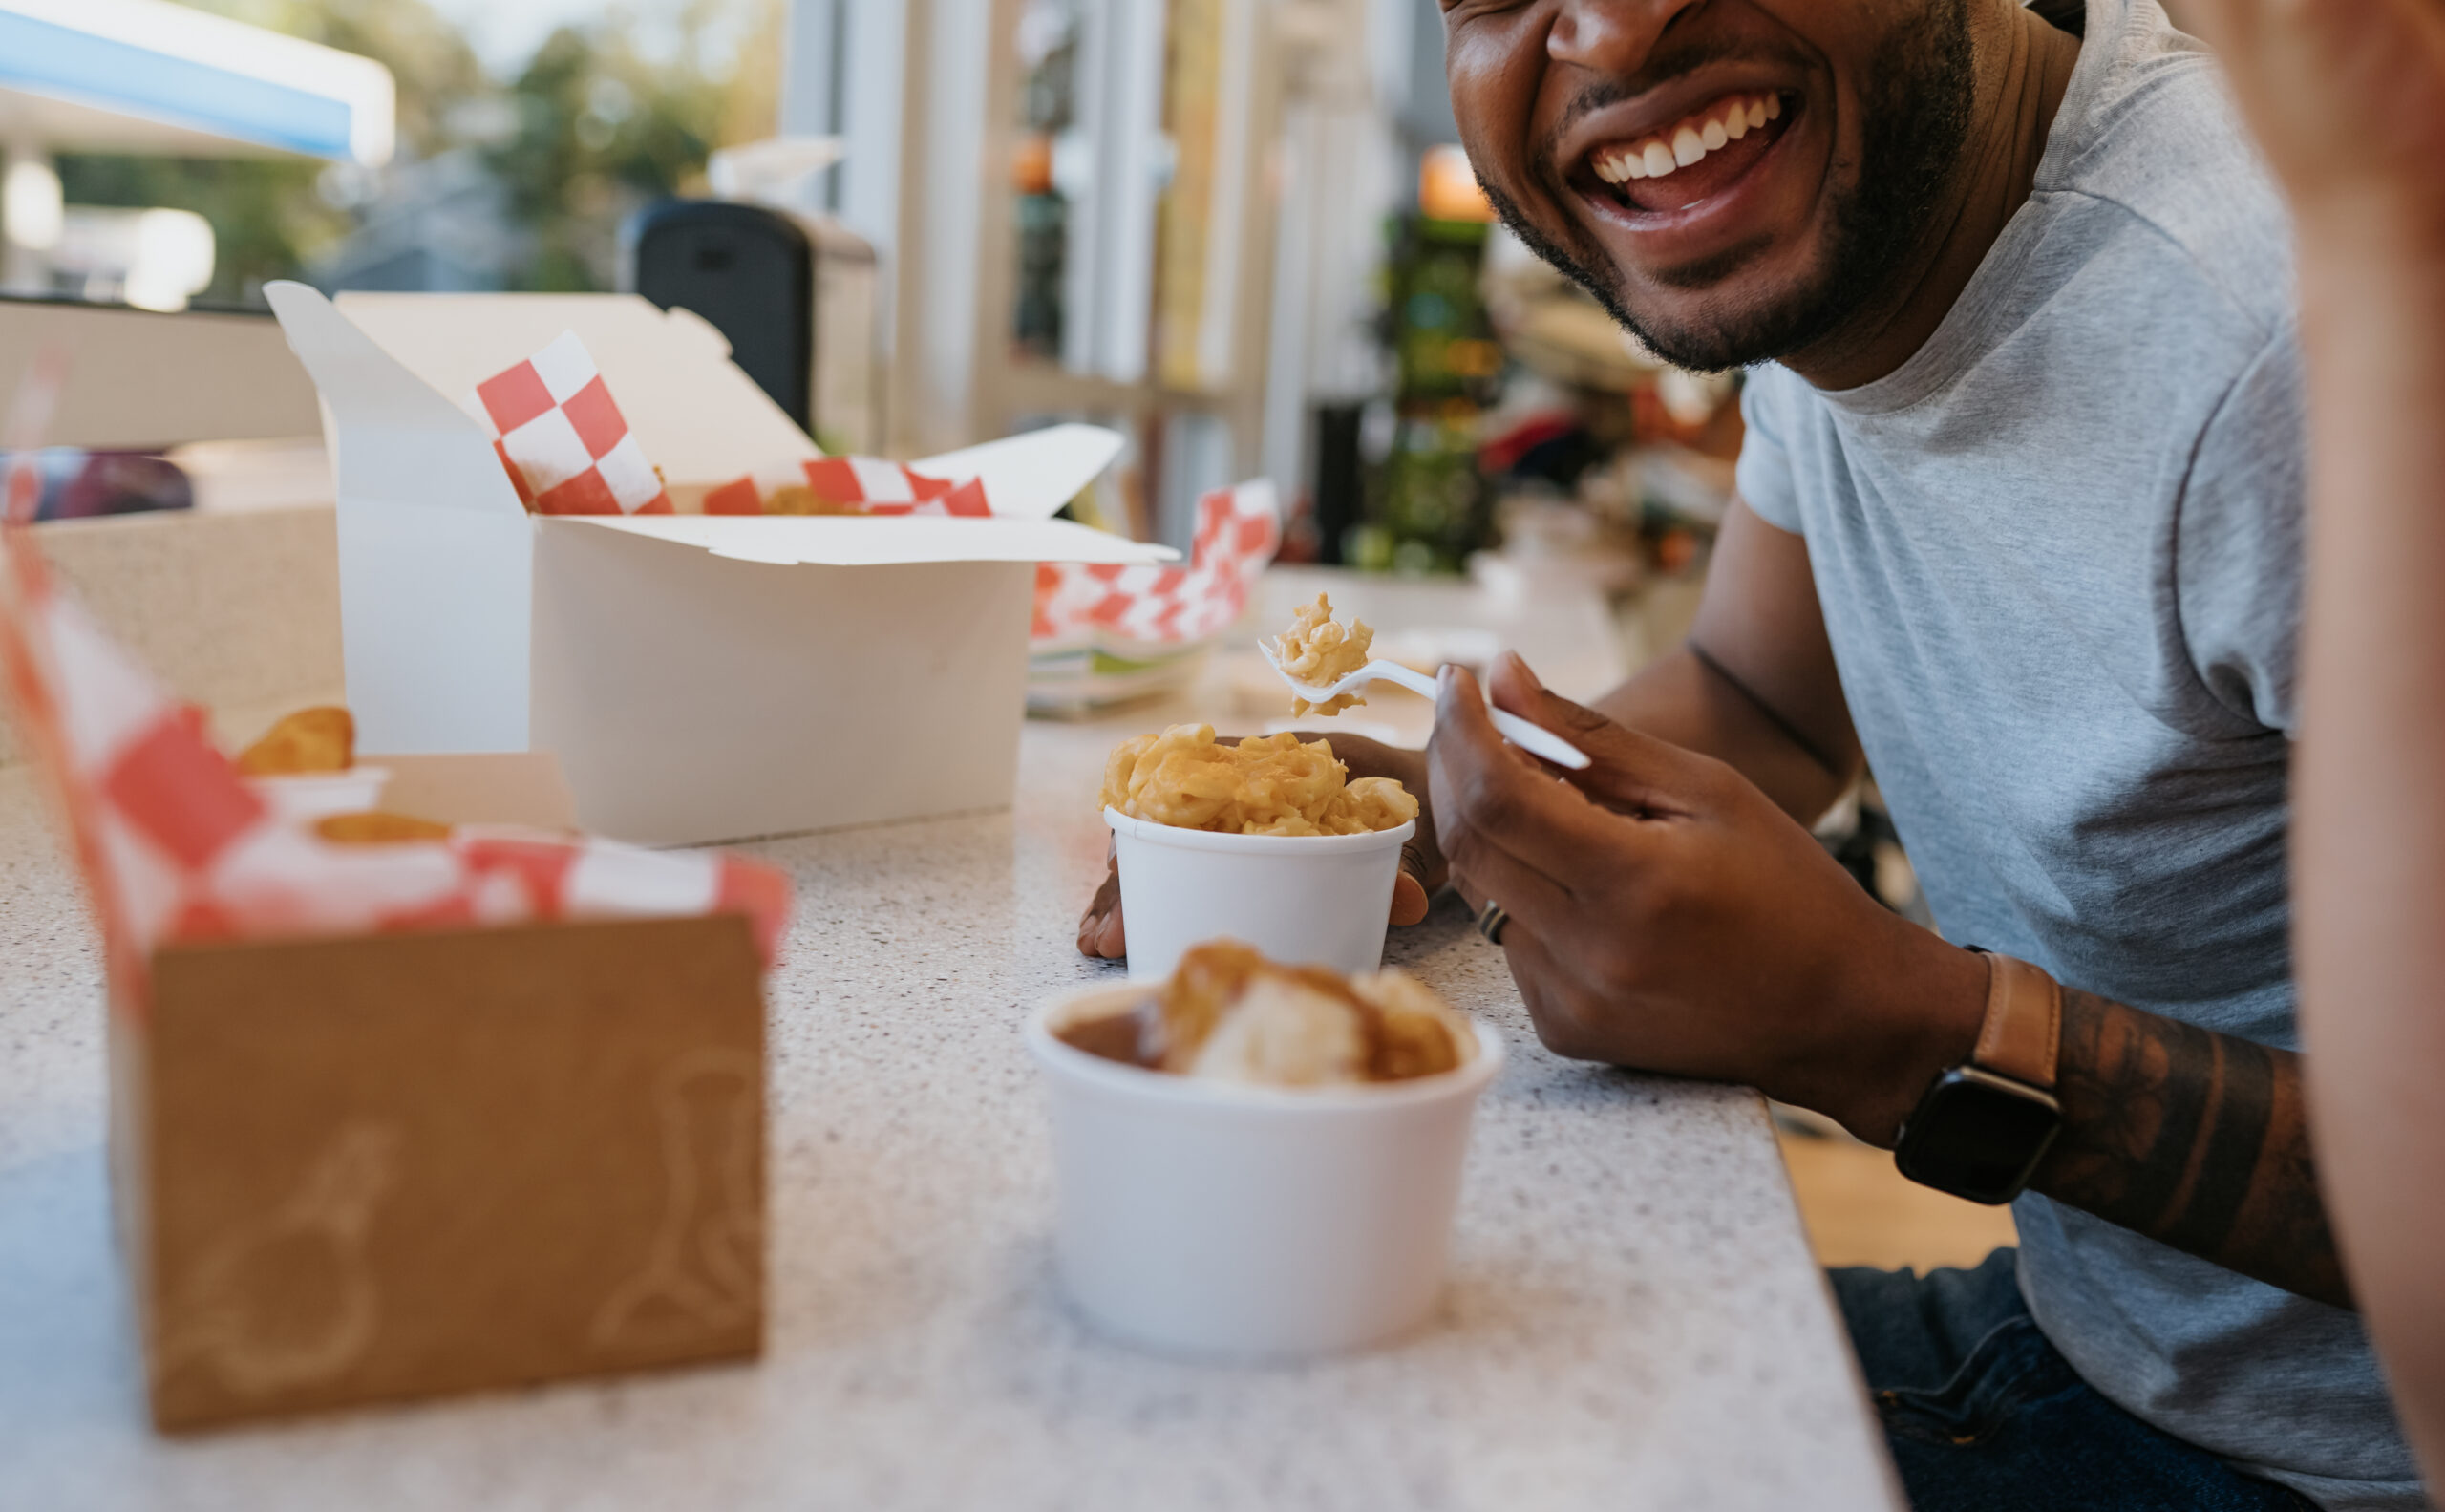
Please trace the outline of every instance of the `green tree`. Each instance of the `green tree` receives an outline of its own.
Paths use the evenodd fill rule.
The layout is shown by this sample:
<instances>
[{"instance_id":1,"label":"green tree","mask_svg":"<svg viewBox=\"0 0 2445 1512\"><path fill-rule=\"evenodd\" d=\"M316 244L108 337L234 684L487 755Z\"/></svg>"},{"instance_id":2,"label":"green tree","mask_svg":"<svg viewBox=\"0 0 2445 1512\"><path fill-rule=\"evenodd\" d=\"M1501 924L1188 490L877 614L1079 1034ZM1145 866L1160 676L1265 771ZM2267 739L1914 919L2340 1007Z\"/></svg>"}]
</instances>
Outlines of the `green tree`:
<instances>
[{"instance_id":1,"label":"green tree","mask_svg":"<svg viewBox=\"0 0 2445 1512\"><path fill-rule=\"evenodd\" d=\"M215 276L202 302L260 305L260 286L272 278L296 277L312 255L346 235L354 223L348 206L354 185L321 162L285 158L176 158L63 155L57 162L67 202L74 204L130 207L163 206L195 210L213 224L217 243ZM402 151L425 156L448 144L447 117L454 107L494 89L458 30L421 0L196 0L198 8L376 59L390 68L398 85L397 132Z\"/></svg>"},{"instance_id":2,"label":"green tree","mask_svg":"<svg viewBox=\"0 0 2445 1512\"><path fill-rule=\"evenodd\" d=\"M66 201L73 204L135 207L163 206L196 211L212 224L217 244L213 282L197 299L202 305L259 305L261 285L270 280L297 276L307 256L347 233L350 217L323 201L315 189L321 164L273 160L215 160L63 155L57 163Z\"/></svg>"},{"instance_id":3,"label":"green tree","mask_svg":"<svg viewBox=\"0 0 2445 1512\"><path fill-rule=\"evenodd\" d=\"M676 45L664 59L641 53L633 20L619 11L594 26L560 28L551 34L512 86L520 124L515 138L491 155L492 164L510 189L513 214L535 237L536 254L520 287L542 290L587 290L607 287L613 274L619 224L632 211L657 199L700 190L705 163L716 146L771 134L774 127L781 11L776 0L691 0L675 20Z\"/></svg>"},{"instance_id":4,"label":"green tree","mask_svg":"<svg viewBox=\"0 0 2445 1512\"><path fill-rule=\"evenodd\" d=\"M675 47L658 57L640 47L634 16L614 8L600 22L556 31L505 92L515 110L513 132L484 148L487 163L509 188L512 216L531 236L535 256L513 282L524 288L585 290L609 286L619 224L627 213L658 197L699 190L706 158L717 146L768 135L774 130L781 22L780 0L689 0L674 21ZM215 279L203 302L258 304L263 281L292 276L356 224L351 205L371 186L347 170L299 160L134 158L79 155L59 160L70 203L194 209L213 224L219 245ZM201 9L376 59L391 69L396 81L398 139L403 159L427 158L461 144L470 108L503 96L457 29L422 0L189 0Z\"/></svg>"},{"instance_id":5,"label":"green tree","mask_svg":"<svg viewBox=\"0 0 2445 1512\"><path fill-rule=\"evenodd\" d=\"M492 93L496 87L456 25L434 11L426 0L184 0L196 8L379 61L392 71L397 85L397 134L402 148L417 156L430 156L450 144L449 115L461 102Z\"/></svg>"}]
</instances>

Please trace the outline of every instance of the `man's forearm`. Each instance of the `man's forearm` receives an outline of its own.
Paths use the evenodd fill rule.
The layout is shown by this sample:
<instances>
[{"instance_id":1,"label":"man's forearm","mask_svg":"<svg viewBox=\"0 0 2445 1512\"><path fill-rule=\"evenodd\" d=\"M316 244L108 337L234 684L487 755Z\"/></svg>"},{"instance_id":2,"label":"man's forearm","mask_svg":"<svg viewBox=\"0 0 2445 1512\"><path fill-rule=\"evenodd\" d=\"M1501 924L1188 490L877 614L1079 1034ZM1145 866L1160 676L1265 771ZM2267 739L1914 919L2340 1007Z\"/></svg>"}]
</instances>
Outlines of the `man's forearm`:
<instances>
[{"instance_id":1,"label":"man's forearm","mask_svg":"<svg viewBox=\"0 0 2445 1512\"><path fill-rule=\"evenodd\" d=\"M1666 655L1590 706L1626 727L1728 763L1802 824L1811 824L1844 795L1858 773L1838 768L1846 756L1813 752L1787 725L1723 672L1685 646Z\"/></svg>"},{"instance_id":2,"label":"man's forearm","mask_svg":"<svg viewBox=\"0 0 2445 1512\"><path fill-rule=\"evenodd\" d=\"M2175 1247L2286 1289L2341 1307L2354 1305L2340 1266L2310 1157L2299 1055L2175 1021L2067 988L2057 1084L2064 1127L2031 1184L2037 1191Z\"/></svg>"},{"instance_id":3,"label":"man's forearm","mask_svg":"<svg viewBox=\"0 0 2445 1512\"><path fill-rule=\"evenodd\" d=\"M2064 1111L2064 1129L2032 1183L2038 1191L2175 1247L2317 1300L2352 1306L2310 1160L2299 1055L2190 1026L2067 988L2057 1091ZM1839 798L1854 774L1839 774L1733 683L1685 648L1657 663L1597 705L1608 718L1733 765L1788 813L1807 822ZM1952 1007L1963 1033L1974 1035L1974 1009L1964 1001ZM1854 1127L1886 1126L1879 1112ZM1920 937L1932 948L1950 950L1930 935Z\"/></svg>"}]
</instances>

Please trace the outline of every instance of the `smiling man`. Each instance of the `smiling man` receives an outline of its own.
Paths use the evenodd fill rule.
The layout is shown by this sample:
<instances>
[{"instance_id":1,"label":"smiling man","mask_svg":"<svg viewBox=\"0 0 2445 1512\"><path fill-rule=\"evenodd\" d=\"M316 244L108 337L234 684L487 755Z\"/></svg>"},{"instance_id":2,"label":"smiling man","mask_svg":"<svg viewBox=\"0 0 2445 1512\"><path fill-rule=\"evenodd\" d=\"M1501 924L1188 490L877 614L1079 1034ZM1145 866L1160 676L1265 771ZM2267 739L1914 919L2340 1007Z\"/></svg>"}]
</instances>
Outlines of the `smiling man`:
<instances>
[{"instance_id":1,"label":"smiling man","mask_svg":"<svg viewBox=\"0 0 2445 1512\"><path fill-rule=\"evenodd\" d=\"M2286 855L2303 487L2301 382L2286 220L2205 55L2149 0L1445 0L1451 95L1473 164L1509 224L1663 354L1698 369L1751 365L1739 478L1690 640L1588 711L1548 694L1515 658L1494 671L1495 702L1569 735L1595 759L1587 773L1557 775L1499 739L1466 673L1450 672L1426 757L1335 735L1353 773L1398 777L1425 804L1395 917L1414 917L1447 869L1500 948L1546 1045L1585 1059L1749 1083L1836 1118L1929 1185L2014 1207L2021 1244L1970 1271L1833 1274L1903 1478L1919 1509L2404 1509L2428 1505L2344 1281L2307 1146L2287 933ZM1942 934L1885 913L1821 851L1805 828L1872 765ZM1080 925L1082 951L1119 956L1126 934L1110 880Z\"/></svg>"},{"instance_id":2,"label":"smiling man","mask_svg":"<svg viewBox=\"0 0 2445 1512\"><path fill-rule=\"evenodd\" d=\"M2078 51L2074 37L2035 18L1979 6L1987 52L1979 52L1971 0L1915 5L1841 5L1809 16L1805 32L1778 20L1772 6L1708 7L1705 18L1676 16L1649 47L1639 33L1659 30L1637 9L1564 8L1541 26L1539 6L1448 4L1455 104L1482 180L1513 230L1598 296L1624 324L1677 364L1706 372L1806 351L1910 309L1938 316L2026 185L2043 132L1992 130L2040 124L2057 105ZM1541 33L1547 66L1531 78L1511 56L1529 32ZM1982 159L1962 173L1975 136Z\"/></svg>"},{"instance_id":3,"label":"smiling man","mask_svg":"<svg viewBox=\"0 0 2445 1512\"><path fill-rule=\"evenodd\" d=\"M1932 1185L2015 1206L2023 1245L1974 1270L1834 1278L1907 1488L1919 1508L2402 1508L2427 1505L2337 1266L2306 1139L2286 935L2286 848L2303 479L2287 224L2202 53L2141 0L1446 0L1449 82L1469 155L1506 223L1667 358L1700 370L1752 365L1739 487L1690 643L1588 712L1545 693L1515 660L1496 671L1496 702L1572 735L1598 760L1565 782L1496 736L1465 674L1450 674L1427 763L1354 747L1355 765L1423 780L1439 842L1552 1048L1589 1059L1745 1081L1833 1115ZM1874 766L1943 935L1882 915L1815 846L1803 829L1866 765Z\"/></svg>"}]
</instances>

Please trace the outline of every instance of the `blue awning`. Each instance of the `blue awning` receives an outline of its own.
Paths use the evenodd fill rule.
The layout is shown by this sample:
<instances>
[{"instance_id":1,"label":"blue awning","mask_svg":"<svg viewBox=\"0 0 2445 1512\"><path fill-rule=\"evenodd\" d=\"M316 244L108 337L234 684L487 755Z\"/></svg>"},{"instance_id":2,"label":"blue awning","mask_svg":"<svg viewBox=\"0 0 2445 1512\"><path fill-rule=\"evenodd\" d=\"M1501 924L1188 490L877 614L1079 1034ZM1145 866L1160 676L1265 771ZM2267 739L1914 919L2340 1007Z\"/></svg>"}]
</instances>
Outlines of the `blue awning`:
<instances>
[{"instance_id":1,"label":"blue awning","mask_svg":"<svg viewBox=\"0 0 2445 1512\"><path fill-rule=\"evenodd\" d=\"M389 159L395 101L391 75L376 62L159 0L0 0L0 131L60 150L155 152L192 154L253 150L375 164Z\"/></svg>"}]
</instances>

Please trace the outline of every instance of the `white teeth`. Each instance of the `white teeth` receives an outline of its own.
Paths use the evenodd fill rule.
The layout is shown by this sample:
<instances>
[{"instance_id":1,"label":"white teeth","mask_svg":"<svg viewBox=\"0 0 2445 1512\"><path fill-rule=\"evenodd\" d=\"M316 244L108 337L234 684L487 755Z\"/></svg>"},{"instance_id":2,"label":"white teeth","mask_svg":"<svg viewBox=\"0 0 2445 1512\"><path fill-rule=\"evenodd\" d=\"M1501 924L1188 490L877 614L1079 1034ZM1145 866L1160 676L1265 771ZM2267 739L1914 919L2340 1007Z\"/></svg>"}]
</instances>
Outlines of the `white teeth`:
<instances>
[{"instance_id":1,"label":"white teeth","mask_svg":"<svg viewBox=\"0 0 2445 1512\"><path fill-rule=\"evenodd\" d=\"M1608 183L1618 184L1633 179L1643 179L1648 177L1643 159L1636 154L1616 155L1599 155L1595 161L1594 170L1600 179Z\"/></svg>"},{"instance_id":2,"label":"white teeth","mask_svg":"<svg viewBox=\"0 0 2445 1512\"><path fill-rule=\"evenodd\" d=\"M1656 136L1632 148L1606 151L1596 156L1593 166L1598 178L1608 184L1666 176L1702 160L1708 154L1743 138L1783 115L1779 96L1771 95L1732 102L1722 118L1679 125L1668 137Z\"/></svg>"}]
</instances>

